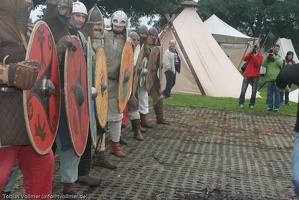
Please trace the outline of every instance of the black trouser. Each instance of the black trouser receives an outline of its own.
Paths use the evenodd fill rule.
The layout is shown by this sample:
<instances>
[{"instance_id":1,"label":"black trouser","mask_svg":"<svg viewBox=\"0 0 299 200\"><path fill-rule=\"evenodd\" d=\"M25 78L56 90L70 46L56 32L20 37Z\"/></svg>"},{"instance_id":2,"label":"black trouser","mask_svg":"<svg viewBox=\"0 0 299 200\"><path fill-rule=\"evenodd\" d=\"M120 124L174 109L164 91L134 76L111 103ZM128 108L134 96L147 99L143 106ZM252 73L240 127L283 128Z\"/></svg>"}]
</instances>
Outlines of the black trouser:
<instances>
[{"instance_id":1,"label":"black trouser","mask_svg":"<svg viewBox=\"0 0 299 200\"><path fill-rule=\"evenodd\" d=\"M163 95L167 98L171 96L171 90L175 84L176 77L176 73L174 73L171 71L167 71L165 72L166 80L166 86L163 92Z\"/></svg>"}]
</instances>

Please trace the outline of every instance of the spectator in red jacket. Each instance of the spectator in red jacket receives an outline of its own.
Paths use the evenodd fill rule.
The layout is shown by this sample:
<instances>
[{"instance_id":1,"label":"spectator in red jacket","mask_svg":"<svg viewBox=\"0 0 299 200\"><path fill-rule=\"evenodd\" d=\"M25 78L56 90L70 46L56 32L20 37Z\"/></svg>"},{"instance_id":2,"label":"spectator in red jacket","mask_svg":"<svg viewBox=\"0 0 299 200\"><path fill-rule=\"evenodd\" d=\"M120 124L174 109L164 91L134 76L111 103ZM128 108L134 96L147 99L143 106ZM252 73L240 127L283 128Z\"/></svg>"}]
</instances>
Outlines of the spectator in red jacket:
<instances>
[{"instance_id":1,"label":"spectator in red jacket","mask_svg":"<svg viewBox=\"0 0 299 200\"><path fill-rule=\"evenodd\" d=\"M245 94L249 84L253 85L252 86L252 92L249 104L249 106L252 110L254 107L256 98L256 94L258 86L258 82L260 74L260 69L263 58L263 56L259 49L259 48L256 44L254 45L253 45L249 53L246 54L243 58L244 61L248 62L247 66L244 72L244 76L242 85L241 92L239 99L239 106L240 108L244 108L245 96Z\"/></svg>"}]
</instances>

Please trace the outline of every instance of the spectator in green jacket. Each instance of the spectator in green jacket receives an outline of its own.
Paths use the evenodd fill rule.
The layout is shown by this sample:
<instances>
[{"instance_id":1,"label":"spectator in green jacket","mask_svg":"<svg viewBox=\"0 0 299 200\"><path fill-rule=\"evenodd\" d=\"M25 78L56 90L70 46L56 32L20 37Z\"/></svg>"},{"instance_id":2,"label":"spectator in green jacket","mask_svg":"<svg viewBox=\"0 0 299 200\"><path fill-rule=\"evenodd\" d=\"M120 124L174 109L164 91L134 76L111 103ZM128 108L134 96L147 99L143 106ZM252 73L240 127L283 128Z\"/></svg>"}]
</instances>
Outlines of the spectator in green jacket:
<instances>
[{"instance_id":1,"label":"spectator in green jacket","mask_svg":"<svg viewBox=\"0 0 299 200\"><path fill-rule=\"evenodd\" d=\"M283 60L278 54L280 47L277 43L274 47L274 49L272 48L269 50L263 60L262 64L266 69L267 92L267 97L268 111L273 111L273 107L275 112L279 112L279 107L281 102L280 97L280 93L275 84L275 80L281 69L283 64ZM273 94L276 96L274 96L275 100L275 104L273 104Z\"/></svg>"}]
</instances>

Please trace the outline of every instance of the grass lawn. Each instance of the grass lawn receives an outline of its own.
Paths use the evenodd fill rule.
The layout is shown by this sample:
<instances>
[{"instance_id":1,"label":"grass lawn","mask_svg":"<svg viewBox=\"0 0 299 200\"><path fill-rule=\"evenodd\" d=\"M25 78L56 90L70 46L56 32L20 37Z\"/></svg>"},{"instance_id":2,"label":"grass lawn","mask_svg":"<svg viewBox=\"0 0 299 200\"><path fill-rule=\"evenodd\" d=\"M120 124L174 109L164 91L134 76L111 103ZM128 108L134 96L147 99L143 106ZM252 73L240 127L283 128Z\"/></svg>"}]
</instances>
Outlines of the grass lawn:
<instances>
[{"instance_id":1,"label":"grass lawn","mask_svg":"<svg viewBox=\"0 0 299 200\"><path fill-rule=\"evenodd\" d=\"M281 105L278 113L274 112L267 111L266 97L267 93L267 86L266 84L259 90L261 98L257 98L256 101L255 108L250 110L249 105L249 99L246 99L244 105L244 109L239 108L238 99L236 98L229 98L213 97L198 95L172 94L172 99L164 99L164 105L179 106L185 106L205 108L211 109L222 110L229 110L243 112L250 112L268 114L279 115L296 116L297 110L297 103L291 102L290 101L290 105ZM264 82L264 78L262 76L259 81L259 88ZM296 85L292 85L292 91L298 88Z\"/></svg>"}]
</instances>

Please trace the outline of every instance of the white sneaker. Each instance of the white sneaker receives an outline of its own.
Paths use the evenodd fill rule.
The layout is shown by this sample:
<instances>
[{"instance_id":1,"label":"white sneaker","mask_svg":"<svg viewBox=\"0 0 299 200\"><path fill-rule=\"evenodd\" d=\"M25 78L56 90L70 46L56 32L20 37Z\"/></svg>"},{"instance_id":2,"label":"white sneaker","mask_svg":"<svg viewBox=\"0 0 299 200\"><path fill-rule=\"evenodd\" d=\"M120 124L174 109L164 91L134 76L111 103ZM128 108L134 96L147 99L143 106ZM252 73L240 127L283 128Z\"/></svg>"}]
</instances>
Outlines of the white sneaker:
<instances>
[{"instance_id":1,"label":"white sneaker","mask_svg":"<svg viewBox=\"0 0 299 200\"><path fill-rule=\"evenodd\" d=\"M239 105L240 108L244 108L244 105L242 104Z\"/></svg>"},{"instance_id":2,"label":"white sneaker","mask_svg":"<svg viewBox=\"0 0 299 200\"><path fill-rule=\"evenodd\" d=\"M254 109L254 106L252 105L250 105L250 109Z\"/></svg>"}]
</instances>

